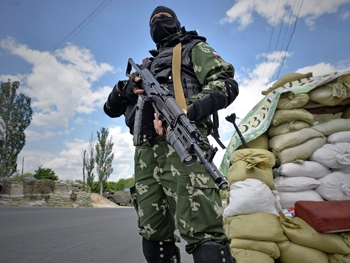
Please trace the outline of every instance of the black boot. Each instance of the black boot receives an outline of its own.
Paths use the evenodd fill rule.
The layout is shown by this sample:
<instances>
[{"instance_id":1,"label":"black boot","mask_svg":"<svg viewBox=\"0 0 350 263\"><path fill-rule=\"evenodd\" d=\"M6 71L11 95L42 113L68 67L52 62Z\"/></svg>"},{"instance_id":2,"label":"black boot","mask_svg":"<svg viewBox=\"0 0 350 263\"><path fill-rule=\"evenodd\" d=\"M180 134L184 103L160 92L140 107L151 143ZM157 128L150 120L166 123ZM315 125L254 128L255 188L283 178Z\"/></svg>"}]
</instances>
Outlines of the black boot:
<instances>
[{"instance_id":1,"label":"black boot","mask_svg":"<svg viewBox=\"0 0 350 263\"><path fill-rule=\"evenodd\" d=\"M210 241L202 244L196 248L193 252L194 263L234 263L236 262L233 258L231 254L229 244L227 243L224 245L214 242Z\"/></svg>"},{"instance_id":2,"label":"black boot","mask_svg":"<svg viewBox=\"0 0 350 263\"><path fill-rule=\"evenodd\" d=\"M146 238L143 238L142 241L143 252L146 259L148 263L167 263L180 262L180 252L178 248L176 247L175 242L163 242L147 240Z\"/></svg>"}]
</instances>

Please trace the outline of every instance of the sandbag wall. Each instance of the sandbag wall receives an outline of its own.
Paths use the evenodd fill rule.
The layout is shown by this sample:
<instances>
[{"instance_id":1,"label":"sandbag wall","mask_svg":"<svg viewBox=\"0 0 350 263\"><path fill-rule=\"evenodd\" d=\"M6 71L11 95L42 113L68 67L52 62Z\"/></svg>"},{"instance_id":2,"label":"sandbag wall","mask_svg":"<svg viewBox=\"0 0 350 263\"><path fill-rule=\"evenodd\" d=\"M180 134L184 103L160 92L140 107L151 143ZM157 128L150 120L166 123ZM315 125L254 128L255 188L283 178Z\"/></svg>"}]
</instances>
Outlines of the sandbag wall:
<instances>
[{"instance_id":1,"label":"sandbag wall","mask_svg":"<svg viewBox=\"0 0 350 263\"><path fill-rule=\"evenodd\" d=\"M237 262L280 262L284 263L295 262L330 262L339 263L350 262L350 232L330 233L319 233L301 218L297 217L292 218L285 216L289 211L293 211L294 203L300 200L320 201L341 200L350 200L350 108L328 120L322 122L303 107L310 101L330 106L334 106L350 97L350 77L346 76L335 80L311 91L307 94L298 94L286 93L281 95L277 108L270 127L265 134L261 135L259 144L253 142L249 145L262 145L261 149L253 148L235 150L231 158L231 165L227 175L230 189L227 206L224 211L224 222L226 233L231 239L231 251Z\"/></svg>"}]
</instances>

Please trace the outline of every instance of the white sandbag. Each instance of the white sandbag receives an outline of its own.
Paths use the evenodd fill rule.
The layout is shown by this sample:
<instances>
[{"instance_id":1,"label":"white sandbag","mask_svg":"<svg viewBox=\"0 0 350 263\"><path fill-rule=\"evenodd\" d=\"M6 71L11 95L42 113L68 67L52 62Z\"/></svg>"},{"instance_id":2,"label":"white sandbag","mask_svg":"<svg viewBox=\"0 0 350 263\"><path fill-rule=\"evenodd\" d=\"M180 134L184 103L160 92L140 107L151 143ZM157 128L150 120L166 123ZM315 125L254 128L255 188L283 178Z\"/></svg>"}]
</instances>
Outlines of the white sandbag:
<instances>
[{"instance_id":1,"label":"white sandbag","mask_svg":"<svg viewBox=\"0 0 350 263\"><path fill-rule=\"evenodd\" d=\"M341 173L349 174L350 176L350 165L348 165L340 169L332 169L334 173L335 172L343 172Z\"/></svg>"},{"instance_id":2,"label":"white sandbag","mask_svg":"<svg viewBox=\"0 0 350 263\"><path fill-rule=\"evenodd\" d=\"M317 187L320 183L319 181L313 178L309 177L300 177L302 176L296 177L291 177L279 176L274 179L275 186L277 191L286 192L298 192L302 191L311 190Z\"/></svg>"},{"instance_id":3,"label":"white sandbag","mask_svg":"<svg viewBox=\"0 0 350 263\"><path fill-rule=\"evenodd\" d=\"M303 200L304 201L324 201L324 200L320 194L314 190L306 190L308 191L294 192L278 192L279 198L280 196L280 204L281 202L282 209L287 209L291 207L294 207L295 202Z\"/></svg>"},{"instance_id":4,"label":"white sandbag","mask_svg":"<svg viewBox=\"0 0 350 263\"><path fill-rule=\"evenodd\" d=\"M322 147L318 149L310 156L309 160L316 161L330 168L334 169L338 169L343 168L348 165L350 165L350 143L336 143L334 144L326 144L322 146Z\"/></svg>"},{"instance_id":5,"label":"white sandbag","mask_svg":"<svg viewBox=\"0 0 350 263\"><path fill-rule=\"evenodd\" d=\"M249 178L244 181L240 181L235 183L230 186L230 191L229 204L225 209L223 215L226 217L245 214L250 214L260 212L265 212L274 214L278 216L281 209L279 205L279 201L277 191L273 190L273 191L264 183L257 179L251 179Z\"/></svg>"},{"instance_id":6,"label":"white sandbag","mask_svg":"<svg viewBox=\"0 0 350 263\"><path fill-rule=\"evenodd\" d=\"M327 137L327 141L330 143L338 143L345 142L350 143L350 126L348 131L337 132L332 134Z\"/></svg>"},{"instance_id":7,"label":"white sandbag","mask_svg":"<svg viewBox=\"0 0 350 263\"><path fill-rule=\"evenodd\" d=\"M350 178L349 174L345 174L340 172L334 172L320 179L319 180L320 184L315 190L325 199L329 201L333 201L350 200Z\"/></svg>"},{"instance_id":8,"label":"white sandbag","mask_svg":"<svg viewBox=\"0 0 350 263\"><path fill-rule=\"evenodd\" d=\"M300 176L309 177L317 179L321 178L326 175L332 173L332 170L320 163L315 161L305 161L301 163L289 163L283 164L278 168L280 172L281 175L291 177Z\"/></svg>"}]
</instances>

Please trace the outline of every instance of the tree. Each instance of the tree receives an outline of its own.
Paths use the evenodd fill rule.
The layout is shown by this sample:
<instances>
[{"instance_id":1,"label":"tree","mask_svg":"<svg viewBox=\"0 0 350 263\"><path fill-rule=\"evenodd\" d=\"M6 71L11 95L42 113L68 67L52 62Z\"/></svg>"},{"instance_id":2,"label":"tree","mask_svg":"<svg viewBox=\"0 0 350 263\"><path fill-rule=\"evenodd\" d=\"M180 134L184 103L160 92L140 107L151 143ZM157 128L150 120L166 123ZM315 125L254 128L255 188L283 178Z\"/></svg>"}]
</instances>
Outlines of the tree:
<instances>
[{"instance_id":1,"label":"tree","mask_svg":"<svg viewBox=\"0 0 350 263\"><path fill-rule=\"evenodd\" d=\"M114 154L112 152L114 143L113 143L111 138L108 139L108 137L109 133L107 129L103 128L101 128L100 133L98 130L97 133L98 141L95 147L96 149L96 168L100 185L100 193L102 196L103 190L103 186L113 171L112 162L114 158Z\"/></svg>"},{"instance_id":2,"label":"tree","mask_svg":"<svg viewBox=\"0 0 350 263\"><path fill-rule=\"evenodd\" d=\"M0 95L0 171L0 178L5 177L9 177L17 172L17 157L25 144L25 130L30 124L32 118L31 99L23 94L16 94L20 84L17 80L11 84L10 80L6 83L1 82Z\"/></svg>"},{"instance_id":3,"label":"tree","mask_svg":"<svg viewBox=\"0 0 350 263\"><path fill-rule=\"evenodd\" d=\"M95 154L94 150L95 146L94 141L93 134L91 134L89 142L88 151L86 154L86 150L84 151L83 158L83 180L84 184L82 185L85 185L85 170L87 174L86 180L88 187L88 191L90 194L91 190L91 186L95 176L93 172L93 170L95 167Z\"/></svg>"},{"instance_id":4,"label":"tree","mask_svg":"<svg viewBox=\"0 0 350 263\"><path fill-rule=\"evenodd\" d=\"M41 166L40 165L36 171L35 169L35 172L34 177L38 180L43 179L58 180L58 177L52 169L48 168L44 168Z\"/></svg>"}]
</instances>

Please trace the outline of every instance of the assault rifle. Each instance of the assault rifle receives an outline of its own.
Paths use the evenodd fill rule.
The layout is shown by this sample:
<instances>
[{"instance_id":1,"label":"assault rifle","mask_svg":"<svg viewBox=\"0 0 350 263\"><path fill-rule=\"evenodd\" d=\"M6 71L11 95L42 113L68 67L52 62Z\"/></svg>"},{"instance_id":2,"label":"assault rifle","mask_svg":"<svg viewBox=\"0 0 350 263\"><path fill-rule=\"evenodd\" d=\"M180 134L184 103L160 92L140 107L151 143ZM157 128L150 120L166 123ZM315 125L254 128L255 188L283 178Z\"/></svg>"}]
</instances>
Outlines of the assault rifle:
<instances>
[{"instance_id":1,"label":"assault rifle","mask_svg":"<svg viewBox=\"0 0 350 263\"><path fill-rule=\"evenodd\" d=\"M190 122L170 91L168 89L166 85L160 84L157 80L147 68L142 69L129 57L126 74L129 78L133 67L142 80L141 85L145 92L139 95L136 109L134 133L134 145L140 145L143 139L140 134L141 130L139 124L142 119L142 107L147 101L151 103L156 113L162 121L166 139L175 150L179 156L184 166L191 166L199 159L201 163L214 181L220 190L225 190L229 187L227 181L212 161L218 149L210 145L201 135L194 123Z\"/></svg>"}]
</instances>

